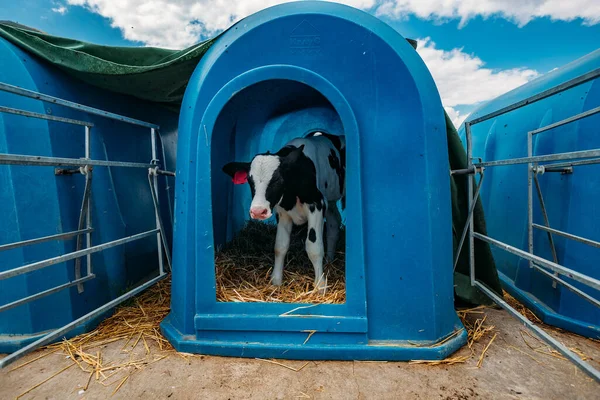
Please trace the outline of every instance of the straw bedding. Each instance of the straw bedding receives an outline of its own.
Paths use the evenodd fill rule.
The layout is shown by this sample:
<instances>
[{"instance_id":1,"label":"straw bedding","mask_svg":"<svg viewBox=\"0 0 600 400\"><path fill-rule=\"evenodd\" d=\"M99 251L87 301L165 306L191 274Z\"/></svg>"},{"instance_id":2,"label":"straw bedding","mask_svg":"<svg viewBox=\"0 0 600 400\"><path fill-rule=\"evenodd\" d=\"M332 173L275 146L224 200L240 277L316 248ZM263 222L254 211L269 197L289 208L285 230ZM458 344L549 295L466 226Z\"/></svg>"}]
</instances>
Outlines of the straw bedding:
<instances>
[{"instance_id":1,"label":"straw bedding","mask_svg":"<svg viewBox=\"0 0 600 400\"><path fill-rule=\"evenodd\" d=\"M274 262L274 245L277 227L274 225L250 221L232 241L216 252L215 263L217 286L217 300L223 302L274 302L339 304L345 302L345 230L341 230L334 262L324 263L324 272L326 276L327 290L326 295L320 295L314 288L314 271L305 249L305 242L307 235L307 225L299 227L294 226L285 263L282 286L278 287L270 285L270 276Z\"/></svg>"}]
</instances>

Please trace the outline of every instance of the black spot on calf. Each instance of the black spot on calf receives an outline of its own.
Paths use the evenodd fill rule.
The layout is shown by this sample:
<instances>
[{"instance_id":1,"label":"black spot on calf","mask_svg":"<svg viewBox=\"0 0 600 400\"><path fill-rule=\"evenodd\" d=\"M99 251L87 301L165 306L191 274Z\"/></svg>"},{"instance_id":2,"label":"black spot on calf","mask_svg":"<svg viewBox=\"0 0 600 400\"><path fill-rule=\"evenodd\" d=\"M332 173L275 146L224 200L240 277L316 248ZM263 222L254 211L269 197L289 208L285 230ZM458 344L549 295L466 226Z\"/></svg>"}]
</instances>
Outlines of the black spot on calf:
<instances>
[{"instance_id":1,"label":"black spot on calf","mask_svg":"<svg viewBox=\"0 0 600 400\"><path fill-rule=\"evenodd\" d=\"M329 164L331 168L337 171L338 170L340 166L339 159L333 149L332 150L331 148L330 153L328 156Z\"/></svg>"},{"instance_id":2,"label":"black spot on calf","mask_svg":"<svg viewBox=\"0 0 600 400\"><path fill-rule=\"evenodd\" d=\"M341 152L342 148L342 146L341 141L339 137L335 135L329 134L323 132L322 135L331 141L334 146L337 150Z\"/></svg>"},{"instance_id":3,"label":"black spot on calf","mask_svg":"<svg viewBox=\"0 0 600 400\"><path fill-rule=\"evenodd\" d=\"M313 213L315 210L315 206L314 204L310 204L309 207L310 212Z\"/></svg>"},{"instance_id":4,"label":"black spot on calf","mask_svg":"<svg viewBox=\"0 0 600 400\"><path fill-rule=\"evenodd\" d=\"M339 184L340 190L340 194L343 194L344 181L345 175L343 166L342 166L338 157L335 151L332 148L328 157L330 167L335 171L338 177Z\"/></svg>"},{"instance_id":5,"label":"black spot on calf","mask_svg":"<svg viewBox=\"0 0 600 400\"><path fill-rule=\"evenodd\" d=\"M316 241L316 233L314 229L315 228L310 228L309 235L308 233L308 238L311 242L315 243Z\"/></svg>"}]
</instances>

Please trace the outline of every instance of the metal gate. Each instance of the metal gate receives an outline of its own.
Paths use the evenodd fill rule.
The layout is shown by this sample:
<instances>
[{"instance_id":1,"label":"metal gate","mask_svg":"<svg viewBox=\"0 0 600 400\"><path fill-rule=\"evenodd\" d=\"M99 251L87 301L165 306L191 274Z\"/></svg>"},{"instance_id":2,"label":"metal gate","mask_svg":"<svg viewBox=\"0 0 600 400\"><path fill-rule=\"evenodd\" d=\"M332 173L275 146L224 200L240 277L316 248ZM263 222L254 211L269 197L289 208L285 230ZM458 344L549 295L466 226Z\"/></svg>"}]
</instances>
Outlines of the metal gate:
<instances>
[{"instance_id":1,"label":"metal gate","mask_svg":"<svg viewBox=\"0 0 600 400\"><path fill-rule=\"evenodd\" d=\"M582 291L559 276L565 276L600 291L600 280L591 277L568 268L558 263L552 235L557 235L589 245L600 248L599 242L554 229L550 226L538 178L540 174L554 172L572 172L574 166L600 164L600 148L589 150L560 153L538 156L533 156L532 138L536 135L590 116L600 112L600 106L535 130L527 132L527 157L488 161L484 161L479 158L474 162L472 147L472 126L557 94L584 83L600 77L600 68L586 74L496 111L466 122L465 126L468 166L467 170L452 170L451 175L479 175L479 181L476 186L473 178L468 179L469 214L466 225L463 231L454 265L456 267L461 250L467 235L470 246L469 262L471 285L477 287L496 303L522 322L542 339L574 363L591 377L600 382L600 372L587 363L541 328L522 315L475 277L475 265L474 242L476 238L529 261L530 267L553 279L554 285L560 284L594 305L600 308L600 301ZM484 178L484 172L486 168L506 166L519 164L528 164L528 252L474 231L473 224L473 212ZM533 236L534 229L547 232L553 257L553 261L534 255ZM533 188L535 184L544 224L533 223Z\"/></svg>"},{"instance_id":2,"label":"metal gate","mask_svg":"<svg viewBox=\"0 0 600 400\"><path fill-rule=\"evenodd\" d=\"M73 169L55 169L56 174L81 174L85 176L85 185L77 230L8 244L0 245L0 252L12 249L49 241L76 239L76 251L59 256L39 261L6 271L0 272L0 280L6 279L70 260L75 260L75 280L0 306L1 312L77 285L79 294L84 291L84 283L95 278L91 254L151 236L156 236L158 252L158 275L154 278L85 315L54 331L0 360L0 369L39 347L51 343L74 328L94 318L144 290L165 277L164 258L170 270L171 258L165 236L159 208L158 191L158 175L175 176L173 172L161 170L158 158L158 148L157 137L160 126L105 111L3 83L0 83L0 90L17 95L51 103L95 115L147 128L151 137L151 159L149 163L139 163L93 159L91 152L91 139L93 123L84 121L37 113L8 107L0 106L0 112L81 126L85 133L85 153L82 159L70 158L46 157L31 155L0 154L0 165L52 166L59 167L77 167ZM92 235L93 231L90 202L91 196L93 171L94 167L144 168L148 170L148 182L155 212L156 228L102 244L92 245ZM82 277L81 260L86 257L86 271Z\"/></svg>"}]
</instances>

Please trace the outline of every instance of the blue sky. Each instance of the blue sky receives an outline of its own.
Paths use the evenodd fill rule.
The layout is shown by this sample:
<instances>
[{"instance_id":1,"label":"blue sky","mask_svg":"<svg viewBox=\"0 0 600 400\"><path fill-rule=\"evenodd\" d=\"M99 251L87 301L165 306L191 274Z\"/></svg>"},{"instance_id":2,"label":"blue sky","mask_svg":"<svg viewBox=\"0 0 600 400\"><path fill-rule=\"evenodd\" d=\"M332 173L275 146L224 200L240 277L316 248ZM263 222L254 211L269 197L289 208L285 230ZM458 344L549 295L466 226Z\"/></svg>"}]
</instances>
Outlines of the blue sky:
<instances>
[{"instance_id":1,"label":"blue sky","mask_svg":"<svg viewBox=\"0 0 600 400\"><path fill-rule=\"evenodd\" d=\"M339 0L345 3L365 10L378 16L405 36L420 40L420 52L438 85L444 104L455 122L459 122L476 106L557 67L561 66L595 50L600 47L600 6L598 0L521 0L517 1L481 0L474 2L455 0ZM280 0L180 0L173 2L166 0L22 0L18 1L0 0L0 19L7 19L37 28L51 34L103 44L122 46L139 46L150 45L174 48L182 48L215 34L236 20L260 9L284 1ZM465 87L475 84L479 89L476 94L469 93Z\"/></svg>"}]
</instances>

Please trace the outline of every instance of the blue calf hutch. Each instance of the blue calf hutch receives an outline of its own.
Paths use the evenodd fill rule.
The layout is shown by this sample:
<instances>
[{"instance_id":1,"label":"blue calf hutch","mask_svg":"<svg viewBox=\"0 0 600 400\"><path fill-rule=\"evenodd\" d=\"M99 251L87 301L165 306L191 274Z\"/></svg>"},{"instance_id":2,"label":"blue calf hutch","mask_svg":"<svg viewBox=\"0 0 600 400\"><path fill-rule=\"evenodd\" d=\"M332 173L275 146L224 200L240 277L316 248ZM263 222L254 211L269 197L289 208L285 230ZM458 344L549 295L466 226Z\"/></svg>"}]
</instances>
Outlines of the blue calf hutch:
<instances>
[{"instance_id":1,"label":"blue calf hutch","mask_svg":"<svg viewBox=\"0 0 600 400\"><path fill-rule=\"evenodd\" d=\"M487 161L527 157L527 132L534 130L600 107L600 79L596 78L536 102L471 126L473 155ZM530 266L528 261L498 248L492 247L502 283L506 290L532 310L546 323L592 338L600 338L600 309L564 286L553 284L553 279ZM600 164L573 167L572 173L546 173L538 175L539 185L544 201L550 228L600 242L600 209L598 204ZM527 163L490 168L486 170L481 192L489 236L525 251L528 247L528 188ZM466 121L472 121L575 79L600 71L600 49L499 97L482 106L470 115ZM532 156L580 151L600 148L600 112L533 136ZM597 280L600 280L600 249L559 235L553 234L553 239L557 263ZM547 232L537 227L533 232L533 253L548 260L554 259ZM533 194L533 224L546 225L536 190L534 185ZM600 291L563 276L564 280L599 302ZM464 125L459 132L464 144L466 140Z\"/></svg>"},{"instance_id":2,"label":"blue calf hutch","mask_svg":"<svg viewBox=\"0 0 600 400\"><path fill-rule=\"evenodd\" d=\"M46 334L86 314L121 295L132 286L146 279L158 269L156 237L147 238L93 254L94 278L84 282L82 294L75 286L0 312L0 353L13 352ZM56 175L54 166L0 165L0 245L69 232L77 230L85 182L81 174ZM164 153L159 155L162 165L174 169L177 128L177 114L157 105L92 87L68 76L57 68L41 61L0 38L0 82L97 108L160 124ZM149 188L147 168L96 167L94 171L91 195L92 244L97 245L135 234L155 227L154 207ZM0 106L48 115L86 121L94 125L91 131L91 155L93 159L149 163L152 157L150 130L55 104L0 91ZM0 112L0 153L55 157L84 158L84 127ZM6 279L0 279L0 309L14 302L75 280L73 260ZM0 252L0 273L31 263L75 251L75 240L47 242ZM162 177L159 181L159 194L164 222L171 232L172 200L166 190L167 184ZM69 333L73 335L88 330L106 316L100 315Z\"/></svg>"},{"instance_id":3,"label":"blue calf hutch","mask_svg":"<svg viewBox=\"0 0 600 400\"><path fill-rule=\"evenodd\" d=\"M221 35L200 62L188 84L180 114L176 182L171 314L160 324L163 332L178 351L232 356L301 359L361 359L382 360L443 359L464 344L467 338L453 307L451 207L446 131L443 108L431 75L411 45L393 29L369 14L345 6L321 2L298 2L272 7L246 18ZM248 160L257 152L274 151L291 138L305 135L318 130L347 137L346 269L346 304L236 303L216 302L214 249L230 240L246 221L250 196L248 186L235 187L221 169L226 162ZM315 333L304 343L310 330Z\"/></svg>"}]
</instances>

